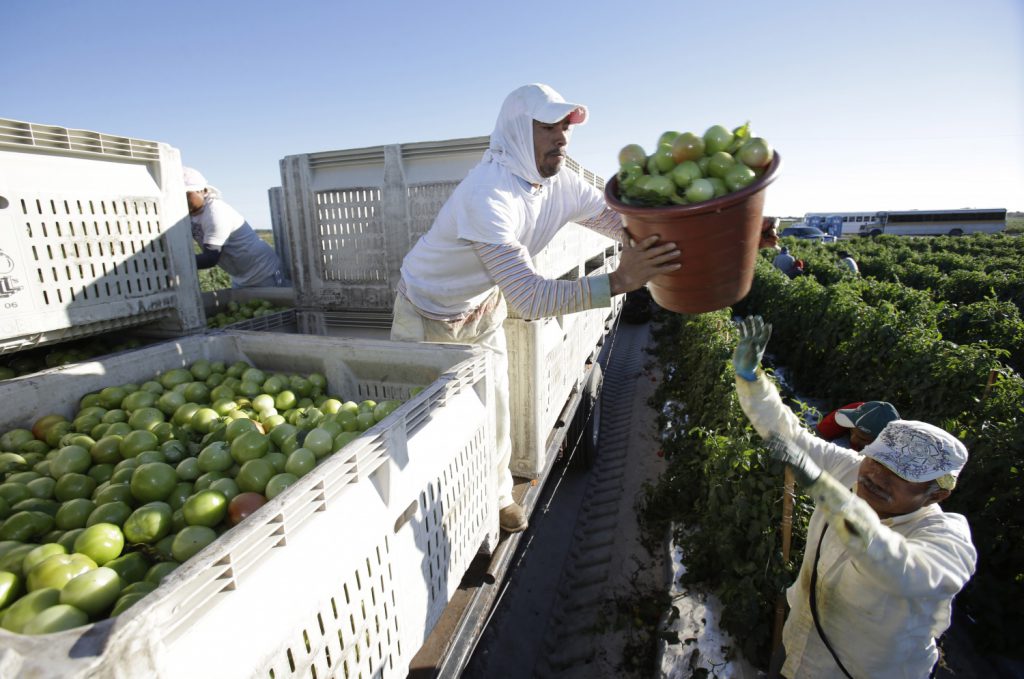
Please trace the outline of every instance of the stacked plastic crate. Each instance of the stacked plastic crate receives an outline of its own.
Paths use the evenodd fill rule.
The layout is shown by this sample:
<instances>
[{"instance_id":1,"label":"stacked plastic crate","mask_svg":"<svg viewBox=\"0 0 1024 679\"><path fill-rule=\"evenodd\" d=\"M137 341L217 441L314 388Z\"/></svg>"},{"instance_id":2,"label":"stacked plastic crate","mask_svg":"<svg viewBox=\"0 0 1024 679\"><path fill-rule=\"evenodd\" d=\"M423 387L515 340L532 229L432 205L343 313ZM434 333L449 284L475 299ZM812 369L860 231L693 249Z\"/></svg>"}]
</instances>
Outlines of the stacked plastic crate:
<instances>
[{"instance_id":1,"label":"stacked plastic crate","mask_svg":"<svg viewBox=\"0 0 1024 679\"><path fill-rule=\"evenodd\" d=\"M8 404L0 429L27 428L44 413L73 417L82 396L106 386L144 383L164 371L201 360L249 363L270 370L324 373L330 391L357 399L403 399L405 403L174 571L154 591L119 616L62 632L34 637L0 630L0 665L7 673L45 677L230 676L406 676L409 660L428 635L473 557L497 543L497 522L493 472L494 442L493 391L486 354L477 349L231 330L205 333L204 302L213 309L241 298L234 290L200 297L178 152L165 144L72 129L1 120L0 131L0 354L119 329L143 329L163 341L145 348L0 381L0 400Z\"/></svg>"},{"instance_id":2,"label":"stacked plastic crate","mask_svg":"<svg viewBox=\"0 0 1024 679\"><path fill-rule=\"evenodd\" d=\"M0 307L0 354L110 331L141 326L172 337L202 330L205 324L196 278L190 227L184 196L179 152L165 144L80 130L0 119Z\"/></svg>"}]
</instances>

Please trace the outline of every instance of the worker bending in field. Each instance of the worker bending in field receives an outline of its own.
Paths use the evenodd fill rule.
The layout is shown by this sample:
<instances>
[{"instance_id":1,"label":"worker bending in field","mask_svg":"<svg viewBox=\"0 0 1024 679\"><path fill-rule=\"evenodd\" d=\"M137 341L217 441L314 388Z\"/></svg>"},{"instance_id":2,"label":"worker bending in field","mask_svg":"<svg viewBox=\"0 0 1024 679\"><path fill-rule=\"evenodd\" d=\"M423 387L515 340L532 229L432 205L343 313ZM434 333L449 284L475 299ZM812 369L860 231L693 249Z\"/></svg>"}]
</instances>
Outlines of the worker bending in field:
<instances>
[{"instance_id":1,"label":"worker bending in field","mask_svg":"<svg viewBox=\"0 0 1024 679\"><path fill-rule=\"evenodd\" d=\"M886 678L928 677L938 658L937 639L950 625L953 599L974 573L977 555L965 517L943 511L938 503L950 496L968 456L964 445L952 435L926 422L893 419L861 453L820 440L807 431L758 367L772 329L755 316L740 323L740 338L733 356L739 402L756 430L768 441L772 456L790 465L796 479L816 505L809 524L803 562L796 582L786 591L790 610L783 630L783 645L773 657L772 675L794 679L827 677Z\"/></svg>"},{"instance_id":2,"label":"worker bending in field","mask_svg":"<svg viewBox=\"0 0 1024 679\"><path fill-rule=\"evenodd\" d=\"M204 176L193 168L185 167L183 171L187 202L191 221L193 238L202 250L196 257L196 268L202 270L219 265L231 276L232 288L255 287L287 287L292 284L285 277L280 260L272 247L260 238L244 218L222 199L218 190L208 184Z\"/></svg>"},{"instance_id":3,"label":"worker bending in field","mask_svg":"<svg viewBox=\"0 0 1024 679\"><path fill-rule=\"evenodd\" d=\"M849 436L849 447L856 451L861 451L864 447L872 442L889 422L900 419L899 413L892 404L883 401L853 402L833 411L824 417L815 427L820 437L831 442Z\"/></svg>"},{"instance_id":4,"label":"worker bending in field","mask_svg":"<svg viewBox=\"0 0 1024 679\"><path fill-rule=\"evenodd\" d=\"M655 276L677 270L679 253L673 243L659 244L656 235L634 245L628 242L620 216L607 207L602 193L563 167L572 128L588 119L587 107L567 102L547 85L533 84L518 88L505 98L483 159L468 174L441 209L429 231L419 239L403 261L391 334L393 340L470 343L485 347L494 357L497 404L498 477L499 519L502 530L515 533L528 527L525 512L512 498L511 445L506 340L503 328L507 302L525 319L534 319L610 306L611 297L637 289ZM550 280L536 273L532 260L568 222L576 222L622 242L624 246L617 271L573 280Z\"/></svg>"}]
</instances>

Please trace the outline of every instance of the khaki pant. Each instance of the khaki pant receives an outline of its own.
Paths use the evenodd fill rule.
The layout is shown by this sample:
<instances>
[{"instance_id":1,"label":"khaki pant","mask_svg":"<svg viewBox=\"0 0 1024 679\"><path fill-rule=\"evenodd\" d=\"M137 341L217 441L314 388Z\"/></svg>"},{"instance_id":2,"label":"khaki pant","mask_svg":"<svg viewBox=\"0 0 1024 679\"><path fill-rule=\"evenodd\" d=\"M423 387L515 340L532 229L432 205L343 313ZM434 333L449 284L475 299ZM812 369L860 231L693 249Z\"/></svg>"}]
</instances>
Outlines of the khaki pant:
<instances>
[{"instance_id":1,"label":"khaki pant","mask_svg":"<svg viewBox=\"0 0 1024 679\"><path fill-rule=\"evenodd\" d=\"M390 337L394 341L434 342L478 345L491 353L494 371L497 449L498 453L496 463L498 484L497 489L499 508L503 508L513 503L512 491L513 483L509 465L511 457L511 441L507 347L503 324L507 314L506 304L499 290L495 288L494 292L475 310L460 321L444 321L427 318L421 315L415 306L401 293L397 294Z\"/></svg>"}]
</instances>

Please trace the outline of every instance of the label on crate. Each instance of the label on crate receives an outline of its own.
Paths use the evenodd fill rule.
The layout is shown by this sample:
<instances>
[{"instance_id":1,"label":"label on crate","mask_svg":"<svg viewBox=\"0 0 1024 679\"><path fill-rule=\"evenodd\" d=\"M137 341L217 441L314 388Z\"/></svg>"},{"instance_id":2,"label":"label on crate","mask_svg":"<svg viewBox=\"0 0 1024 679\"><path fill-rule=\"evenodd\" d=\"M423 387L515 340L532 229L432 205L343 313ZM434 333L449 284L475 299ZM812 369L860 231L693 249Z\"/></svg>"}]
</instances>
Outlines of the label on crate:
<instances>
[{"instance_id":1,"label":"label on crate","mask_svg":"<svg viewBox=\"0 0 1024 679\"><path fill-rule=\"evenodd\" d=\"M17 318L33 311L34 307L28 279L25 259L17 240L17 232L10 219L0 214L0 311L0 336L9 337L17 333Z\"/></svg>"}]
</instances>

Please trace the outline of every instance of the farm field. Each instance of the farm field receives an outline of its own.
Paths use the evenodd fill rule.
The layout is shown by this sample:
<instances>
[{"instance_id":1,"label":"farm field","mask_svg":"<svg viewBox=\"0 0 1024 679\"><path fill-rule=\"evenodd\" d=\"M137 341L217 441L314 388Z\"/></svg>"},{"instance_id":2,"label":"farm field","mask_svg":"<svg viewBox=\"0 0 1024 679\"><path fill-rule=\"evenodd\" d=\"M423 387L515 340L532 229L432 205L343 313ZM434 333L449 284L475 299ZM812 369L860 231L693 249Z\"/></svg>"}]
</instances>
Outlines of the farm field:
<instances>
[{"instance_id":1,"label":"farm field","mask_svg":"<svg viewBox=\"0 0 1024 679\"><path fill-rule=\"evenodd\" d=\"M772 250L761 251L752 292L732 309L694 316L659 314L657 360L665 376L650 404L660 410L659 423L668 469L646 492L644 518L652 535L676 525L675 541L688 556L686 581L709 588L725 603L721 624L742 647L742 653L760 667L767 667L776 595L792 582L800 565L812 503L798 496L793 521L793 551L787 564L781 557L781 466L773 463L737 403L730 357L738 336L733 319L757 313L774 326L765 365L785 375L779 387L810 423L841 404L868 399L895 403L903 418L927 421L953 432L966 444L971 456L956 490L942 508L967 516L979 556L977 572L953 604L980 653L1016 658L1024 647L1024 617L1019 606L1024 569L1024 552L1017 537L1024 527L1020 467L1024 451L1024 388L1023 239L1002 234L912 239L887 236L822 245L784 239L794 256L807 261L807 275L791 280L771 265ZM839 267L838 249L848 250L860 265L861 277ZM823 413L811 403L830 404Z\"/></svg>"}]
</instances>

